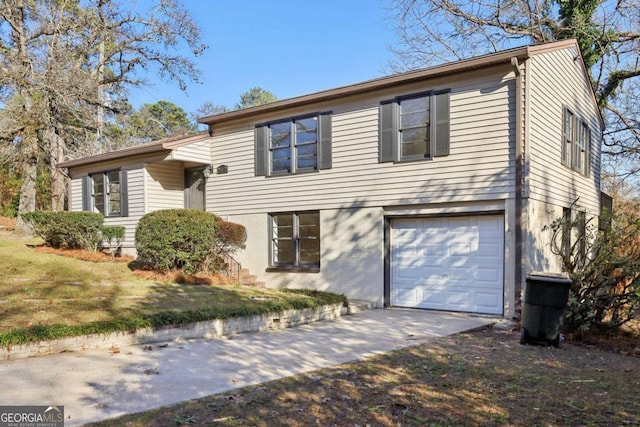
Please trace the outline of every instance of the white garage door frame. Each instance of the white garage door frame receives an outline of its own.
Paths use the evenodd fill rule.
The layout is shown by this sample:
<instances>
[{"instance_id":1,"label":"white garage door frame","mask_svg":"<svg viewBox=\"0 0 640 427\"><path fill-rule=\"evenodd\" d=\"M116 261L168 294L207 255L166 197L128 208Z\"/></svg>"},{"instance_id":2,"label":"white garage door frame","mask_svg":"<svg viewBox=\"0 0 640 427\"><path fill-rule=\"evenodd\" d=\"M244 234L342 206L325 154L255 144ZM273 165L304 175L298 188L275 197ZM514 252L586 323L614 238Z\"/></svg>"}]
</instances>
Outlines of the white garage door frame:
<instances>
[{"instance_id":1,"label":"white garage door frame","mask_svg":"<svg viewBox=\"0 0 640 427\"><path fill-rule=\"evenodd\" d=\"M385 265L384 298L385 307L403 307L502 315L504 311L505 285L505 236L504 231L505 211L473 212L411 216L385 216ZM462 255L466 250L469 254L466 258ZM429 251L438 257L428 256Z\"/></svg>"}]
</instances>

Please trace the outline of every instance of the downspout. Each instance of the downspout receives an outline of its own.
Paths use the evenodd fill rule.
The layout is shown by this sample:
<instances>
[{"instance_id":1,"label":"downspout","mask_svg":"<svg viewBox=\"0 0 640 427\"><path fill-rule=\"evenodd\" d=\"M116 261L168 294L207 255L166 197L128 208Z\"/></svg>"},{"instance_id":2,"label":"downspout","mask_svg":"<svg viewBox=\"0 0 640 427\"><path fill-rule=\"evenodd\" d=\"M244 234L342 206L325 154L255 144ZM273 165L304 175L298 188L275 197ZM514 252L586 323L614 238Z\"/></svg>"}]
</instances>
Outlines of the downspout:
<instances>
[{"instance_id":1,"label":"downspout","mask_svg":"<svg viewBox=\"0 0 640 427\"><path fill-rule=\"evenodd\" d=\"M524 175L523 170L524 166L523 149L523 134L524 130L523 123L523 77L520 69L520 65L517 57L511 57L511 64L516 77L515 84L515 127L516 131L515 138L515 216L516 223L515 236L516 243L515 248L515 261L516 259L515 271L514 314L516 318L520 317L522 301L523 257L523 192L524 184L523 179Z\"/></svg>"}]
</instances>

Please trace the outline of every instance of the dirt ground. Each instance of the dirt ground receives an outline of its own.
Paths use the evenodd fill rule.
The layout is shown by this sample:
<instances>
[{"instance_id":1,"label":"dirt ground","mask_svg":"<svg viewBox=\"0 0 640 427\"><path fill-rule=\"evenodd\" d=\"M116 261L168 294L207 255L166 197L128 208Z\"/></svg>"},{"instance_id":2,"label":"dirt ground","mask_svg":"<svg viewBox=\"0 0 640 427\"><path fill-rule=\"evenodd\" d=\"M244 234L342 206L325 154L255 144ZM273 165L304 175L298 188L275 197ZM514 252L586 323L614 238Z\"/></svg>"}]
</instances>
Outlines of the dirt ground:
<instances>
[{"instance_id":1,"label":"dirt ground","mask_svg":"<svg viewBox=\"0 0 640 427\"><path fill-rule=\"evenodd\" d=\"M16 220L14 219L0 216L0 229L3 228L7 228L11 229L15 228L16 224Z\"/></svg>"}]
</instances>

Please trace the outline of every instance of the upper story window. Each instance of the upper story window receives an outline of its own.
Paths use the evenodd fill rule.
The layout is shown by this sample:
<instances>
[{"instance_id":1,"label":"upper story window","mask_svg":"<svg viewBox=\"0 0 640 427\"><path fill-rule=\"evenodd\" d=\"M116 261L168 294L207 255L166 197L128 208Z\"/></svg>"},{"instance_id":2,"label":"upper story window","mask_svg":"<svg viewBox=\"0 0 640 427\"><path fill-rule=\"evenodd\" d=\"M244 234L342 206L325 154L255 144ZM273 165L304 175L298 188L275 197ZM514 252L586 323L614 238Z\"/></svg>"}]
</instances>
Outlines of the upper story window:
<instances>
[{"instance_id":1,"label":"upper story window","mask_svg":"<svg viewBox=\"0 0 640 427\"><path fill-rule=\"evenodd\" d=\"M397 162L421 160L434 157L445 156L449 154L449 140L450 130L449 91L423 93L407 97L402 97L381 103L379 112L380 134L379 158L380 162Z\"/></svg>"},{"instance_id":2,"label":"upper story window","mask_svg":"<svg viewBox=\"0 0 640 427\"><path fill-rule=\"evenodd\" d=\"M128 216L127 199L127 175L126 171L109 171L91 174L83 179L83 210L101 213L104 217L124 216Z\"/></svg>"},{"instance_id":3,"label":"upper story window","mask_svg":"<svg viewBox=\"0 0 640 427\"><path fill-rule=\"evenodd\" d=\"M426 158L430 157L431 153L430 140L430 96L422 96L398 101L400 118L399 129L400 159Z\"/></svg>"},{"instance_id":4,"label":"upper story window","mask_svg":"<svg viewBox=\"0 0 640 427\"><path fill-rule=\"evenodd\" d=\"M330 168L332 163L331 154L331 114L319 114L315 115L289 119L270 123L256 127L255 142L255 176L265 176L282 175L309 172Z\"/></svg>"},{"instance_id":5,"label":"upper story window","mask_svg":"<svg viewBox=\"0 0 640 427\"><path fill-rule=\"evenodd\" d=\"M562 156L561 158L562 164L586 176L590 175L590 162L591 132L589 126L567 107L564 107L563 114Z\"/></svg>"}]
</instances>

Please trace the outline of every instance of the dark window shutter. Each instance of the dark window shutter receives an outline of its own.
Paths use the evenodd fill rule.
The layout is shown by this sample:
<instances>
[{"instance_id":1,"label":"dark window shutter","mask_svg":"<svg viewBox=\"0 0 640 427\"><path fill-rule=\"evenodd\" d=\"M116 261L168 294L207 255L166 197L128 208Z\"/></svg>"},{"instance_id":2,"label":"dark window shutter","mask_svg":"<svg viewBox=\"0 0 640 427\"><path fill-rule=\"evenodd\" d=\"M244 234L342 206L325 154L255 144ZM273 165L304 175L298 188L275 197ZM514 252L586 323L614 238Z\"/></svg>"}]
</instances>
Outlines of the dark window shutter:
<instances>
[{"instance_id":1,"label":"dark window shutter","mask_svg":"<svg viewBox=\"0 0 640 427\"><path fill-rule=\"evenodd\" d=\"M265 176L267 168L266 169L267 161L267 136L268 126L257 126L255 129L255 151L255 176Z\"/></svg>"},{"instance_id":2,"label":"dark window shutter","mask_svg":"<svg viewBox=\"0 0 640 427\"><path fill-rule=\"evenodd\" d=\"M433 96L432 111L433 124L431 130L431 137L434 142L434 157L448 156L450 152L450 111L449 92L438 93Z\"/></svg>"},{"instance_id":3,"label":"dark window shutter","mask_svg":"<svg viewBox=\"0 0 640 427\"><path fill-rule=\"evenodd\" d=\"M585 176L590 176L591 170L591 131L588 127L586 123L583 125L587 127L585 133L585 139L584 172Z\"/></svg>"},{"instance_id":4,"label":"dark window shutter","mask_svg":"<svg viewBox=\"0 0 640 427\"><path fill-rule=\"evenodd\" d=\"M120 216L124 217L128 217L128 189L127 170L121 170L119 175L120 181L120 189L121 211Z\"/></svg>"},{"instance_id":5,"label":"dark window shutter","mask_svg":"<svg viewBox=\"0 0 640 427\"><path fill-rule=\"evenodd\" d=\"M397 140L396 109L396 102L392 101L385 101L380 104L379 111L379 162L391 162L395 160L395 156Z\"/></svg>"},{"instance_id":6,"label":"dark window shutter","mask_svg":"<svg viewBox=\"0 0 640 427\"><path fill-rule=\"evenodd\" d=\"M572 128L573 132L572 143L573 141L571 152L571 162L569 166L575 170L579 170L578 166L579 158L581 154L580 149L578 142L580 137L579 132L580 134L580 121L577 116L574 115L573 120L573 124Z\"/></svg>"},{"instance_id":7,"label":"dark window shutter","mask_svg":"<svg viewBox=\"0 0 640 427\"><path fill-rule=\"evenodd\" d=\"M566 106L562 110L562 164L566 166L571 166L571 142L573 142L571 138L571 128L572 114Z\"/></svg>"},{"instance_id":8,"label":"dark window shutter","mask_svg":"<svg viewBox=\"0 0 640 427\"><path fill-rule=\"evenodd\" d=\"M331 113L324 113L319 115L319 133L318 140L319 144L318 153L318 169L330 169L332 166L332 118Z\"/></svg>"},{"instance_id":9,"label":"dark window shutter","mask_svg":"<svg viewBox=\"0 0 640 427\"><path fill-rule=\"evenodd\" d=\"M93 182L91 176L84 176L82 179L82 211L92 211L92 184Z\"/></svg>"}]
</instances>

